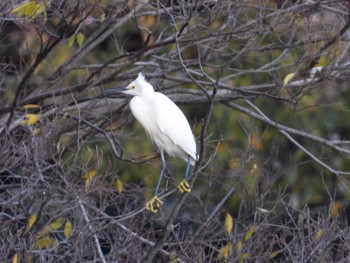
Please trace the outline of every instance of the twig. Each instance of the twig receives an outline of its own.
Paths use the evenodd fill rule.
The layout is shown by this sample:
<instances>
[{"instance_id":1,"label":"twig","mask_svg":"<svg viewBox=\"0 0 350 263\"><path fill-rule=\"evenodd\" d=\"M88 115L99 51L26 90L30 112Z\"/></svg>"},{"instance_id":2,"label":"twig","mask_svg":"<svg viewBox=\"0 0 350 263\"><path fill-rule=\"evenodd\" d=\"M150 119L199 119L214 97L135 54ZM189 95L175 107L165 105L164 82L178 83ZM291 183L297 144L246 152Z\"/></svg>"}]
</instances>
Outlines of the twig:
<instances>
[{"instance_id":1,"label":"twig","mask_svg":"<svg viewBox=\"0 0 350 263\"><path fill-rule=\"evenodd\" d=\"M87 211L82 203L81 199L76 195L75 195L77 199L81 210L83 214L84 219L87 224L89 229L91 232L93 236L97 251L102 262L105 263L107 262L104 257L103 252L102 252L100 243L96 234L92 226L88 217Z\"/></svg>"},{"instance_id":2,"label":"twig","mask_svg":"<svg viewBox=\"0 0 350 263\"><path fill-rule=\"evenodd\" d=\"M117 223L117 226L129 234L145 244L152 246L155 246L156 244L154 242L144 238L140 236L136 233L132 231L122 224L121 223ZM163 254L169 257L170 255L171 254L167 251L163 249L158 250ZM178 258L177 258L173 260L175 260L175 262L183 263L186 262Z\"/></svg>"},{"instance_id":3,"label":"twig","mask_svg":"<svg viewBox=\"0 0 350 263\"><path fill-rule=\"evenodd\" d=\"M210 102L207 114L206 115L205 121L202 127L201 134L201 145L199 153L199 159L196 164L190 180L191 186L198 176L200 171L198 171L203 159L205 149L204 146L204 140L209 121L211 115L217 88L216 84L219 82L219 77L216 83L212 83L214 88L211 94L208 94L205 89L199 86L205 94ZM162 236L149 252L144 260L145 263L149 263L153 262L153 259L155 255L161 248L164 244L165 241L173 229L173 221L179 210L186 199L189 193L185 192L181 197L178 202L173 209L167 221L165 230ZM183 69L190 78L195 81L195 80L188 71L182 59L178 41L178 37L187 25L189 21L189 18L182 28L179 33L175 33L176 45L181 64ZM170 18L173 20L175 28L176 24L173 17L169 14ZM211 80L211 78L208 79Z\"/></svg>"},{"instance_id":4,"label":"twig","mask_svg":"<svg viewBox=\"0 0 350 263\"><path fill-rule=\"evenodd\" d=\"M233 108L244 113L269 125L278 129L279 130L283 130L291 134L292 134L303 137L310 140L327 146L333 149L345 154L350 155L350 150L345 149L336 145L331 141L322 138L302 131L291 128L276 122L270 119L266 116L259 114L242 106L232 102L225 102L227 103L222 103L229 107ZM251 107L253 104L248 101L248 104L249 102Z\"/></svg>"},{"instance_id":5,"label":"twig","mask_svg":"<svg viewBox=\"0 0 350 263\"><path fill-rule=\"evenodd\" d=\"M293 138L287 131L282 128L278 128L279 132L280 132L284 135L293 143L300 149L313 159L315 161L330 172L337 175L350 175L350 172L340 171L334 169L329 166L325 163L323 162L309 151ZM246 103L257 111L265 120L270 121L271 121L262 111L251 102L247 100L245 100ZM334 147L340 148L339 147L332 145L334 149Z\"/></svg>"},{"instance_id":6,"label":"twig","mask_svg":"<svg viewBox=\"0 0 350 263\"><path fill-rule=\"evenodd\" d=\"M329 48L334 44L335 44L338 39L347 31L350 26L350 15L348 10L348 19L346 23L336 35L330 40L323 45L317 53L316 55L310 63L307 69L310 70L317 64L323 52Z\"/></svg>"}]
</instances>

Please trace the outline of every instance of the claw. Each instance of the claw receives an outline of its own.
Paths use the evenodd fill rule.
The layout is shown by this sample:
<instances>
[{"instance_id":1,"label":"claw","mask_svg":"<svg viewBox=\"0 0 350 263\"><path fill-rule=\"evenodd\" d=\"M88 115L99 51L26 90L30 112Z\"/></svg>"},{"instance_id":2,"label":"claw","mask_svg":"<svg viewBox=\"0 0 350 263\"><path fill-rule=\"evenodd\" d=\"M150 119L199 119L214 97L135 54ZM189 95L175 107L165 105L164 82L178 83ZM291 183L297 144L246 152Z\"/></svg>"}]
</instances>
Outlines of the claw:
<instances>
[{"instance_id":1,"label":"claw","mask_svg":"<svg viewBox=\"0 0 350 263\"><path fill-rule=\"evenodd\" d=\"M157 213L158 209L160 208L163 203L157 196L154 196L150 201L146 203L146 209L154 213Z\"/></svg>"},{"instance_id":2,"label":"claw","mask_svg":"<svg viewBox=\"0 0 350 263\"><path fill-rule=\"evenodd\" d=\"M178 184L178 188L177 186L178 190L182 193L187 192L191 192L191 189L189 184L184 178L179 185Z\"/></svg>"}]
</instances>

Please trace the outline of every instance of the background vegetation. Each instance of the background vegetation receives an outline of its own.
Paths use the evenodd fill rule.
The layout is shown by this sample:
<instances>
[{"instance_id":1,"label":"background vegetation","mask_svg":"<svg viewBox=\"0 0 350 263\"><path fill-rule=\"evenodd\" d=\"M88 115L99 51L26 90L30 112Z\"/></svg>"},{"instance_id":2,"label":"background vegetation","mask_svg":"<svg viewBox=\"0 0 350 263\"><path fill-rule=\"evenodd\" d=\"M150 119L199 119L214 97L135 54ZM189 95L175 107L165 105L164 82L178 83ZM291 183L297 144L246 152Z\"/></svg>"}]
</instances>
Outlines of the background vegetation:
<instances>
[{"instance_id":1,"label":"background vegetation","mask_svg":"<svg viewBox=\"0 0 350 263\"><path fill-rule=\"evenodd\" d=\"M350 1L334 0L302 1L168 0L140 1L100 0L52 1L38 0L0 2L0 234L0 261L5 262L291 262L347 262L349 258L350 230L348 225L350 189L349 141ZM141 70L156 90L167 95L180 106L189 120L197 141L199 159L191 174L192 192L180 195L175 188L183 175L186 163L178 159L167 158L169 166L160 197L165 203L157 215L144 210L144 204L151 198L160 170L159 155L130 113L126 96L102 97L101 90L130 83Z\"/></svg>"}]
</instances>

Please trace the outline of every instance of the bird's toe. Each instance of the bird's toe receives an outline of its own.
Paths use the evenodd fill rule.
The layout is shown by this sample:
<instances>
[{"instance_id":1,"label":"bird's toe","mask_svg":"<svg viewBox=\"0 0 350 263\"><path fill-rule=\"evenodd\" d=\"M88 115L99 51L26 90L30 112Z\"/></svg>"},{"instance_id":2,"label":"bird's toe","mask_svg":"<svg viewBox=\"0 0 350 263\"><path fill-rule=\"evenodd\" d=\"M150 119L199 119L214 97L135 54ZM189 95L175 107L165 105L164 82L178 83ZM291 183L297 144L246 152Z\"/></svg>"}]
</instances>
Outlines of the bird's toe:
<instances>
[{"instance_id":1,"label":"bird's toe","mask_svg":"<svg viewBox=\"0 0 350 263\"><path fill-rule=\"evenodd\" d=\"M154 213L157 213L158 209L160 208L163 203L157 196L154 196L150 201L146 203L146 209Z\"/></svg>"},{"instance_id":2,"label":"bird's toe","mask_svg":"<svg viewBox=\"0 0 350 263\"><path fill-rule=\"evenodd\" d=\"M178 188L178 190L182 193L187 192L191 192L191 189L189 183L188 184L187 180L183 179L180 184L179 184L177 188Z\"/></svg>"}]
</instances>

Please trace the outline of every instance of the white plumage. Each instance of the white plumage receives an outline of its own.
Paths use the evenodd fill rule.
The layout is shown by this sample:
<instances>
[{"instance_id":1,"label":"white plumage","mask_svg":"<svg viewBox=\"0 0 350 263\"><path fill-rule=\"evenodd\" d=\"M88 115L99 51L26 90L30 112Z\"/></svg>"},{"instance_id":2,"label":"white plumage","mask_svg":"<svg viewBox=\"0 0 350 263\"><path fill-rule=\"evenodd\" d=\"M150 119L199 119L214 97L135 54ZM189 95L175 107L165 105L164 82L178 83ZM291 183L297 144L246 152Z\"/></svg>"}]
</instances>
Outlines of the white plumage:
<instances>
[{"instance_id":1,"label":"white plumage","mask_svg":"<svg viewBox=\"0 0 350 263\"><path fill-rule=\"evenodd\" d=\"M160 149L165 151L171 156L176 156L187 162L190 155L191 157L191 164L194 165L196 158L196 146L194 138L188 122L181 110L177 107L175 103L162 93L155 92L153 88L145 79L141 72L139 73L138 78L126 87L127 90L124 93L135 96L130 103L131 110L136 119L141 123L150 138Z\"/></svg>"},{"instance_id":2,"label":"white plumage","mask_svg":"<svg viewBox=\"0 0 350 263\"><path fill-rule=\"evenodd\" d=\"M177 188L182 192L191 192L187 178L189 170L189 164L194 165L197 159L196 143L188 122L181 110L177 107L175 103L162 93L155 92L151 84L146 81L143 74L139 73L137 78L125 88L118 88L107 90L107 93L120 92L134 96L131 100L130 105L132 113L141 124L150 138L156 145L160 149L161 153L162 168L155 192L155 196L151 201L146 204L146 208L155 213L163 202L157 196L160 183L165 170L166 163L164 158L163 151L167 152L171 156L179 157L188 163L185 174L184 179Z\"/></svg>"}]
</instances>

